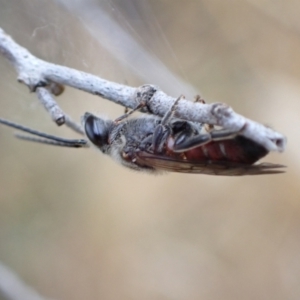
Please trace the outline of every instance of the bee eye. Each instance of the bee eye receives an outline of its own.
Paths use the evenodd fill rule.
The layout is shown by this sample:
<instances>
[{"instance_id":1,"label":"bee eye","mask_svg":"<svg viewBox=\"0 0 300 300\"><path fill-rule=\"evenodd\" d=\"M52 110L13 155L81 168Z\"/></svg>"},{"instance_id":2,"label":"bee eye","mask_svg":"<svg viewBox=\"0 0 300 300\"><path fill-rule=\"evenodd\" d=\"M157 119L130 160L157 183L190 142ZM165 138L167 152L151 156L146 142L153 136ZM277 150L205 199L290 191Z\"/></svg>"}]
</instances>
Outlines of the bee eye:
<instances>
[{"instance_id":1,"label":"bee eye","mask_svg":"<svg viewBox=\"0 0 300 300\"><path fill-rule=\"evenodd\" d=\"M90 114L86 117L84 127L86 135L88 138L92 143L100 148L102 147L108 143L108 130L104 121Z\"/></svg>"}]
</instances>

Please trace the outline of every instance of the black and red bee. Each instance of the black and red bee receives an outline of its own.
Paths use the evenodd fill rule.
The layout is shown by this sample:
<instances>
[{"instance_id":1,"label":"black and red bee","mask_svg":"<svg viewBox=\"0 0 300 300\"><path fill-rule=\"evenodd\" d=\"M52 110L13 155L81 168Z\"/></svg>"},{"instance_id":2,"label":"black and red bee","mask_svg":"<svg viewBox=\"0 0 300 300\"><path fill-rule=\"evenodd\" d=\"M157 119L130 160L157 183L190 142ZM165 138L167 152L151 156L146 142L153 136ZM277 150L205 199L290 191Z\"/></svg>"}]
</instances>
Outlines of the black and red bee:
<instances>
[{"instance_id":1,"label":"black and red bee","mask_svg":"<svg viewBox=\"0 0 300 300\"><path fill-rule=\"evenodd\" d=\"M172 110L162 118L154 116L149 116L131 119L120 122L116 122L97 117L87 112L83 117L84 129L87 137L91 143L105 154L109 155L118 162L125 166L135 170L180 172L185 173L194 173L216 175L250 175L282 173L282 165L267 163L253 164L268 154L268 150L257 143L235 132L224 130L213 130L209 132L203 133L203 128L201 124L173 118Z\"/></svg>"},{"instance_id":2,"label":"black and red bee","mask_svg":"<svg viewBox=\"0 0 300 300\"><path fill-rule=\"evenodd\" d=\"M163 118L152 115L129 119L123 116L114 121L98 117L87 112L83 118L83 125L86 136L91 144L123 165L131 169L152 172L167 171L172 172L193 173L215 175L224 175L228 176L270 174L282 173L282 165L268 163L254 164L260 159L268 154L268 150L257 143L235 132L224 130L206 130L202 124L174 118L174 112L179 98ZM87 140L68 140L55 137L0 119L0 123L37 135L44 139L24 137L25 139L49 144L72 147L87 147Z\"/></svg>"}]
</instances>

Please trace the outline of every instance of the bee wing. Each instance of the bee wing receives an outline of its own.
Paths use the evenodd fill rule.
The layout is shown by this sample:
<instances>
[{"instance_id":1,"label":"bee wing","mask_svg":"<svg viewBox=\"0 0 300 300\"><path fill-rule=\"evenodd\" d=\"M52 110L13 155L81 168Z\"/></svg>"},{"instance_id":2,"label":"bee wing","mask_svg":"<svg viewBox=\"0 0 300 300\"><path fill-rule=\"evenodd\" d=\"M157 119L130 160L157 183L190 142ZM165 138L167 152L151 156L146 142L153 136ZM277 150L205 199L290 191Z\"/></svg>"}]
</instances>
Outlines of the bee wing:
<instances>
[{"instance_id":1,"label":"bee wing","mask_svg":"<svg viewBox=\"0 0 300 300\"><path fill-rule=\"evenodd\" d=\"M152 168L163 170L171 172L190 173L198 174L217 175L230 176L253 175L273 174L284 173L284 170L277 170L285 167L284 165L268 163L254 164L256 165L241 164L224 161L192 161L184 160L167 156L157 155L150 153L141 151L137 155L137 163L139 164L148 166Z\"/></svg>"}]
</instances>

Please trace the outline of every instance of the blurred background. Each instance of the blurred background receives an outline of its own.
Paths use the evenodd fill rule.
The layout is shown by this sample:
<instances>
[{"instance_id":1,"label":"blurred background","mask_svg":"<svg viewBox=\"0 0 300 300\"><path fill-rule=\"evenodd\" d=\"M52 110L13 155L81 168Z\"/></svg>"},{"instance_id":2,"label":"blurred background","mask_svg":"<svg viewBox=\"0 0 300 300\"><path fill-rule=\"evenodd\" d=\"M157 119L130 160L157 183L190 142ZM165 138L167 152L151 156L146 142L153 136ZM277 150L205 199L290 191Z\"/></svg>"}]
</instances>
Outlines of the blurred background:
<instances>
[{"instance_id":1,"label":"blurred background","mask_svg":"<svg viewBox=\"0 0 300 300\"><path fill-rule=\"evenodd\" d=\"M300 117L300 2L295 0L227 0L189 0L185 1L113 0L60 1L38 0L0 0L0 26L20 44L42 59L82 70L116 82L136 86L146 83L157 84L160 88L174 97L184 93L190 100L197 92L208 102L225 102L245 116L268 125L285 134L288 140L287 149L283 154L273 153L263 160L288 165L287 174L281 175L235 177L231 178L200 175L172 174L153 176L133 172L124 168L92 149L65 149L29 143L15 139L11 129L0 125L0 260L18 274L24 281L46 297L57 299L190 299L300 299L300 141L299 137ZM0 116L42 131L70 138L78 137L67 128L58 128L40 105L35 94L29 92L27 87L17 83L15 70L4 57L0 56ZM124 112L123 108L103 99L67 87L65 93L58 98L59 105L77 121L87 111L103 114L115 119Z\"/></svg>"}]
</instances>

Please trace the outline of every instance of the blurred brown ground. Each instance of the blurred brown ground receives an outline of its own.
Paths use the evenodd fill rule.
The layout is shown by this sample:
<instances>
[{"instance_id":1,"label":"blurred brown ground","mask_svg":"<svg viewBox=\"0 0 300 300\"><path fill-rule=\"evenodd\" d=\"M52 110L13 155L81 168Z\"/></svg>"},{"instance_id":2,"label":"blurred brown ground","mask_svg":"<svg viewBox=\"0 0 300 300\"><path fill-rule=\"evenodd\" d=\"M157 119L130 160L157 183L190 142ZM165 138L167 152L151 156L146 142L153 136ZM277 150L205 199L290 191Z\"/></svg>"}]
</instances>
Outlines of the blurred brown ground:
<instances>
[{"instance_id":1,"label":"blurred brown ground","mask_svg":"<svg viewBox=\"0 0 300 300\"><path fill-rule=\"evenodd\" d=\"M74 150L48 147L19 141L13 138L11 130L0 126L0 260L17 272L24 280L43 295L57 299L247 299L300 299L300 137L298 131L300 127L300 1L269 0L129 1L104 2L111 9L107 11L131 33L132 28L147 47L175 73L194 86L208 102L225 102L247 117L269 125L286 135L288 139L287 150L282 154L272 153L264 160L288 165L286 175L231 178L174 174L162 176L151 176L129 171L93 150ZM46 60L87 71L113 81L138 86L144 82L116 60L89 35L81 18L74 16L54 2L43 0L0 0L0 26L17 41L36 55ZM65 128L56 128L33 94L29 94L26 87L17 83L14 70L4 58L0 56L0 116L51 133L70 138L76 136ZM123 108L82 92L68 88L58 101L64 110L77 119L86 111L100 112L114 118L122 114ZM158 85L164 90L164 82L150 82Z\"/></svg>"}]
</instances>

